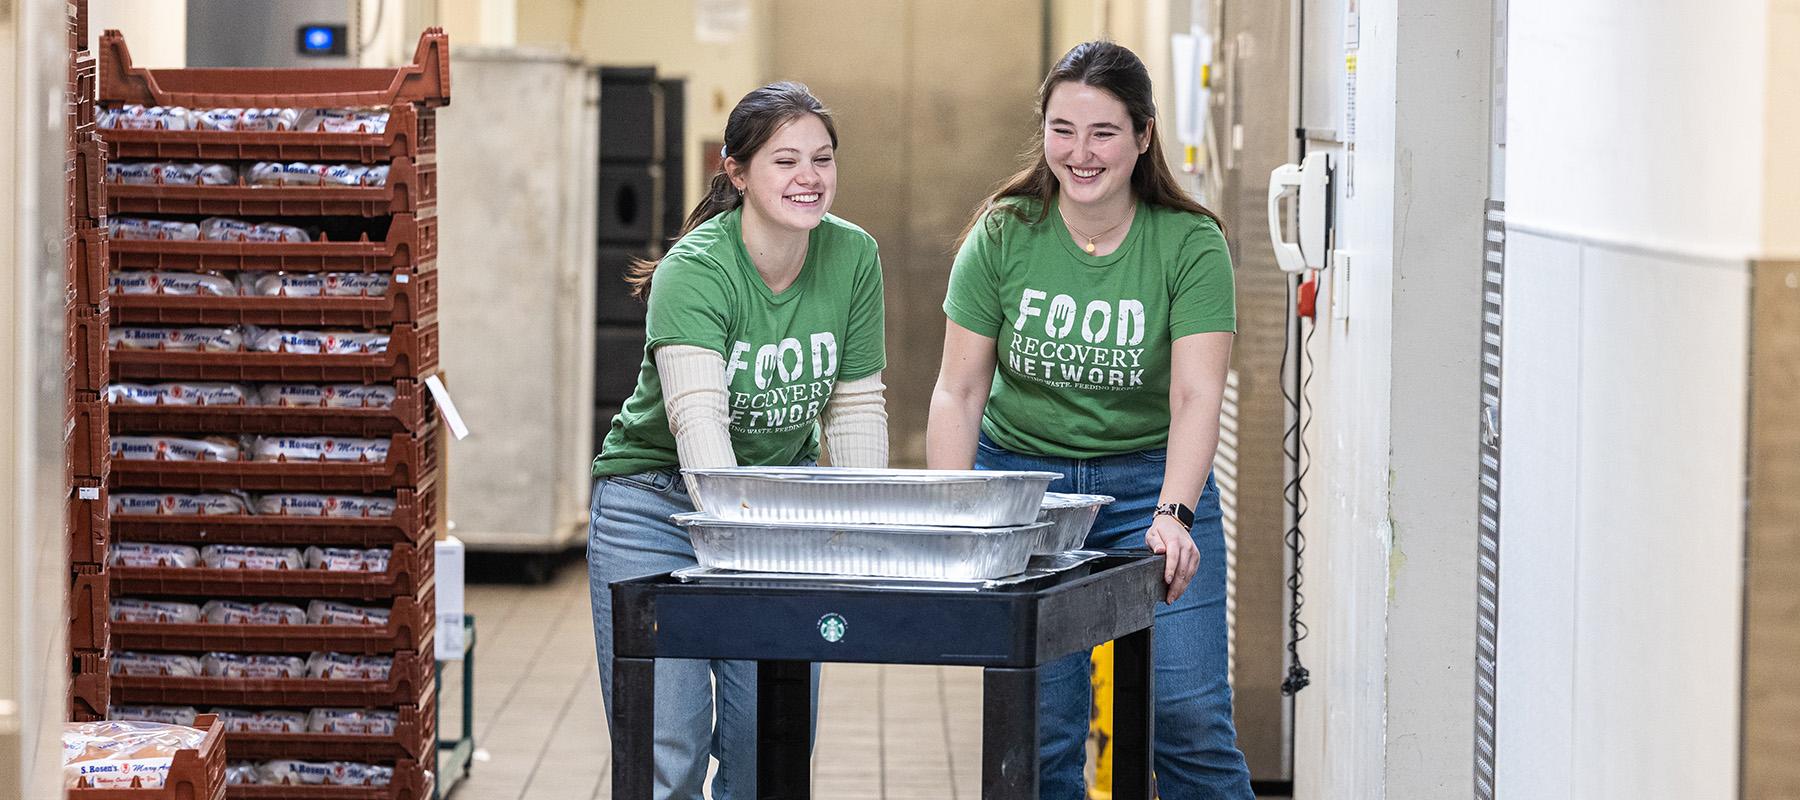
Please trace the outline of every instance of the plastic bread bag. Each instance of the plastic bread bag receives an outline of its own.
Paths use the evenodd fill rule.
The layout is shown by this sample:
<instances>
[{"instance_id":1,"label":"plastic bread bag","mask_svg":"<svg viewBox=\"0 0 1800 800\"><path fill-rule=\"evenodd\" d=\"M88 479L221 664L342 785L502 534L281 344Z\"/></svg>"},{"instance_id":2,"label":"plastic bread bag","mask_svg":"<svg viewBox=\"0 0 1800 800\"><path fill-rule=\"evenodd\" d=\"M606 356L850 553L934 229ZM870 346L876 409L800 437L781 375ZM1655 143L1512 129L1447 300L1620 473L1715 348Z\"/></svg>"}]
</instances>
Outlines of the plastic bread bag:
<instances>
[{"instance_id":1,"label":"plastic bread bag","mask_svg":"<svg viewBox=\"0 0 1800 800\"><path fill-rule=\"evenodd\" d=\"M236 285L229 279L217 274L177 272L131 271L121 271L110 274L110 290L113 294L134 295L223 296L231 296L238 294Z\"/></svg>"},{"instance_id":2,"label":"plastic bread bag","mask_svg":"<svg viewBox=\"0 0 1800 800\"><path fill-rule=\"evenodd\" d=\"M248 496L240 492L232 491L220 493L172 494L168 502L170 506L166 513L181 515L205 516L226 515L244 515L250 513L250 506Z\"/></svg>"},{"instance_id":3,"label":"plastic bread bag","mask_svg":"<svg viewBox=\"0 0 1800 800\"><path fill-rule=\"evenodd\" d=\"M162 164L158 162L107 162L105 170L105 178L108 183L131 185L152 185L162 182Z\"/></svg>"},{"instance_id":4,"label":"plastic bread bag","mask_svg":"<svg viewBox=\"0 0 1800 800\"><path fill-rule=\"evenodd\" d=\"M165 493L114 493L110 495L111 513L115 515L160 514L164 512L165 503L172 508L174 495Z\"/></svg>"},{"instance_id":5,"label":"plastic bread bag","mask_svg":"<svg viewBox=\"0 0 1800 800\"><path fill-rule=\"evenodd\" d=\"M304 733L306 724L306 716L303 712L275 709L258 711L233 708L214 708L211 712L217 715L224 731L228 733Z\"/></svg>"},{"instance_id":6,"label":"plastic bread bag","mask_svg":"<svg viewBox=\"0 0 1800 800\"><path fill-rule=\"evenodd\" d=\"M226 786L247 785L256 785L258 781L258 771L259 763L252 761L232 761L227 763L225 774L225 782Z\"/></svg>"},{"instance_id":7,"label":"plastic bread bag","mask_svg":"<svg viewBox=\"0 0 1800 800\"><path fill-rule=\"evenodd\" d=\"M305 384L272 383L261 385L257 394L259 403L266 406L287 407L323 407L326 401L326 388L317 385Z\"/></svg>"},{"instance_id":8,"label":"plastic bread bag","mask_svg":"<svg viewBox=\"0 0 1800 800\"><path fill-rule=\"evenodd\" d=\"M198 223L202 240L228 242L245 240L256 233L256 226L252 223L230 217L209 217Z\"/></svg>"},{"instance_id":9,"label":"plastic bread bag","mask_svg":"<svg viewBox=\"0 0 1800 800\"><path fill-rule=\"evenodd\" d=\"M336 133L384 133L390 112L382 109L330 108L326 109L308 109L301 112L299 119L299 127L302 131Z\"/></svg>"},{"instance_id":10,"label":"plastic bread bag","mask_svg":"<svg viewBox=\"0 0 1800 800\"><path fill-rule=\"evenodd\" d=\"M323 293L332 296L359 296L378 297L385 296L390 286L390 276L384 273L329 273L324 275Z\"/></svg>"},{"instance_id":11,"label":"plastic bread bag","mask_svg":"<svg viewBox=\"0 0 1800 800\"><path fill-rule=\"evenodd\" d=\"M209 677L259 680L264 679L302 678L306 669L306 662L296 656L278 655L242 654L219 652L209 652L202 659L204 674ZM305 725L302 717L301 726Z\"/></svg>"},{"instance_id":12,"label":"plastic bread bag","mask_svg":"<svg viewBox=\"0 0 1800 800\"><path fill-rule=\"evenodd\" d=\"M263 222L256 226L259 236L255 241L278 243L304 243L313 241L313 235L305 229L290 225L268 222Z\"/></svg>"},{"instance_id":13,"label":"plastic bread bag","mask_svg":"<svg viewBox=\"0 0 1800 800\"><path fill-rule=\"evenodd\" d=\"M108 720L88 723L65 723L62 736L63 750L63 780L65 788L130 789L163 789L177 750L198 748L206 733L191 727L143 721Z\"/></svg>"},{"instance_id":14,"label":"plastic bread bag","mask_svg":"<svg viewBox=\"0 0 1800 800\"><path fill-rule=\"evenodd\" d=\"M332 408L390 408L396 397L396 388L389 385L334 384L323 387L324 400L322 405Z\"/></svg>"},{"instance_id":15,"label":"plastic bread bag","mask_svg":"<svg viewBox=\"0 0 1800 800\"><path fill-rule=\"evenodd\" d=\"M229 165L218 163L175 162L162 165L159 174L160 182L166 184L195 185L235 185L238 181L237 171Z\"/></svg>"},{"instance_id":16,"label":"plastic bread bag","mask_svg":"<svg viewBox=\"0 0 1800 800\"><path fill-rule=\"evenodd\" d=\"M249 183L254 186L298 186L321 185L327 165L301 162L289 163L260 161L251 164Z\"/></svg>"},{"instance_id":17,"label":"plastic bread bag","mask_svg":"<svg viewBox=\"0 0 1800 800\"><path fill-rule=\"evenodd\" d=\"M204 546L200 551L200 558L205 567L215 569L277 570L302 568L303 560L300 551L295 548L280 548L222 544Z\"/></svg>"},{"instance_id":18,"label":"plastic bread bag","mask_svg":"<svg viewBox=\"0 0 1800 800\"><path fill-rule=\"evenodd\" d=\"M320 733L383 736L393 736L397 727L399 716L395 711L364 709L314 708L307 715L307 733Z\"/></svg>"},{"instance_id":19,"label":"plastic bread bag","mask_svg":"<svg viewBox=\"0 0 1800 800\"><path fill-rule=\"evenodd\" d=\"M240 278L247 294L254 296L266 296L315 297L324 295L327 282L325 275L318 273L246 273Z\"/></svg>"},{"instance_id":20,"label":"plastic bread bag","mask_svg":"<svg viewBox=\"0 0 1800 800\"><path fill-rule=\"evenodd\" d=\"M391 657L358 655L332 652L314 652L306 661L306 677L314 679L365 681L382 681L388 679L392 661Z\"/></svg>"},{"instance_id":21,"label":"plastic bread bag","mask_svg":"<svg viewBox=\"0 0 1800 800\"><path fill-rule=\"evenodd\" d=\"M389 440L346 437L302 437L258 436L252 442L253 459L257 461L278 461L285 460L378 463L386 460L390 444Z\"/></svg>"},{"instance_id":22,"label":"plastic bread bag","mask_svg":"<svg viewBox=\"0 0 1800 800\"><path fill-rule=\"evenodd\" d=\"M126 217L112 217L109 221L109 236L114 239L127 240L199 241L200 232L196 223Z\"/></svg>"},{"instance_id":23,"label":"plastic bread bag","mask_svg":"<svg viewBox=\"0 0 1800 800\"><path fill-rule=\"evenodd\" d=\"M195 568L201 564L200 552L195 548L187 545L152 543L117 542L113 545L109 562L112 566L137 567L156 567Z\"/></svg>"},{"instance_id":24,"label":"plastic bread bag","mask_svg":"<svg viewBox=\"0 0 1800 800\"><path fill-rule=\"evenodd\" d=\"M291 131L297 129L299 114L298 109L286 108L247 108L242 111L241 120L242 130L263 131Z\"/></svg>"},{"instance_id":25,"label":"plastic bread bag","mask_svg":"<svg viewBox=\"0 0 1800 800\"><path fill-rule=\"evenodd\" d=\"M168 623L191 624L201 621L201 609L194 604L174 601L131 598L113 598L110 605L110 619L115 622L140 623Z\"/></svg>"},{"instance_id":26,"label":"plastic bread bag","mask_svg":"<svg viewBox=\"0 0 1800 800\"><path fill-rule=\"evenodd\" d=\"M289 785L306 786L329 785L334 783L333 778L339 771L330 763L312 762L284 759L266 761L258 766L258 785L269 786L284 786Z\"/></svg>"},{"instance_id":27,"label":"plastic bread bag","mask_svg":"<svg viewBox=\"0 0 1800 800\"><path fill-rule=\"evenodd\" d=\"M391 555L391 550L386 548L374 548L366 550L333 548L308 547L305 552L307 568L331 571L347 571L386 572Z\"/></svg>"},{"instance_id":28,"label":"plastic bread bag","mask_svg":"<svg viewBox=\"0 0 1800 800\"><path fill-rule=\"evenodd\" d=\"M137 721L186 726L192 726L197 717L197 709L191 706L148 705L111 705L108 712L109 719L116 720Z\"/></svg>"},{"instance_id":29,"label":"plastic bread bag","mask_svg":"<svg viewBox=\"0 0 1800 800\"><path fill-rule=\"evenodd\" d=\"M234 461L239 459L240 451L236 443L222 437L210 437L206 439L192 439L168 436L111 436L110 440L112 457L124 460L195 461Z\"/></svg>"},{"instance_id":30,"label":"plastic bread bag","mask_svg":"<svg viewBox=\"0 0 1800 800\"><path fill-rule=\"evenodd\" d=\"M134 130L188 130L192 128L191 115L185 107L146 107L139 105L125 105L118 108L95 114L97 126L103 129Z\"/></svg>"},{"instance_id":31,"label":"plastic bread bag","mask_svg":"<svg viewBox=\"0 0 1800 800\"><path fill-rule=\"evenodd\" d=\"M260 496L255 503L255 513L266 515L315 516L334 517L392 517L397 502L392 498L345 495L325 495L301 493L275 493Z\"/></svg>"},{"instance_id":32,"label":"plastic bread bag","mask_svg":"<svg viewBox=\"0 0 1800 800\"><path fill-rule=\"evenodd\" d=\"M204 675L201 659L189 655L160 653L148 653L120 650L112 650L110 657L111 673L116 675L145 676L198 677Z\"/></svg>"},{"instance_id":33,"label":"plastic bread bag","mask_svg":"<svg viewBox=\"0 0 1800 800\"><path fill-rule=\"evenodd\" d=\"M210 600L201 609L201 619L208 624L237 625L296 625L307 624L307 614L298 607L288 603L270 602L252 604L226 600Z\"/></svg>"},{"instance_id":34,"label":"plastic bread bag","mask_svg":"<svg viewBox=\"0 0 1800 800\"><path fill-rule=\"evenodd\" d=\"M320 177L323 185L342 186L363 186L369 168L357 165L334 164L325 165Z\"/></svg>"},{"instance_id":35,"label":"plastic bread bag","mask_svg":"<svg viewBox=\"0 0 1800 800\"><path fill-rule=\"evenodd\" d=\"M351 762L344 764L343 771L346 785L386 786L390 784L393 776L393 768L384 766Z\"/></svg>"},{"instance_id":36,"label":"plastic bread bag","mask_svg":"<svg viewBox=\"0 0 1800 800\"><path fill-rule=\"evenodd\" d=\"M348 626L382 626L386 624L391 614L391 610L383 608L367 608L328 600L316 599L309 602L306 614L306 623L317 625Z\"/></svg>"},{"instance_id":37,"label":"plastic bread bag","mask_svg":"<svg viewBox=\"0 0 1800 800\"><path fill-rule=\"evenodd\" d=\"M189 114L195 130L233 131L244 129L244 108L213 108L211 109L196 109Z\"/></svg>"},{"instance_id":38,"label":"plastic bread bag","mask_svg":"<svg viewBox=\"0 0 1800 800\"><path fill-rule=\"evenodd\" d=\"M112 327L109 331L109 346L113 349L153 350L157 349L186 352L226 352L239 350L243 340L242 334L235 328L199 328Z\"/></svg>"},{"instance_id":39,"label":"plastic bread bag","mask_svg":"<svg viewBox=\"0 0 1800 800\"><path fill-rule=\"evenodd\" d=\"M249 391L241 384L210 382L175 382L150 385L136 384L110 384L106 391L106 402L123 405L248 405L251 397Z\"/></svg>"},{"instance_id":40,"label":"plastic bread bag","mask_svg":"<svg viewBox=\"0 0 1800 800\"><path fill-rule=\"evenodd\" d=\"M364 177L365 184L369 186L385 186L390 170L390 166L385 164L370 167Z\"/></svg>"},{"instance_id":41,"label":"plastic bread bag","mask_svg":"<svg viewBox=\"0 0 1800 800\"><path fill-rule=\"evenodd\" d=\"M280 352L314 354L347 355L380 354L386 351L389 340L388 334L352 332L332 332L309 330L277 330L245 325L246 340L251 350L263 352Z\"/></svg>"}]
</instances>

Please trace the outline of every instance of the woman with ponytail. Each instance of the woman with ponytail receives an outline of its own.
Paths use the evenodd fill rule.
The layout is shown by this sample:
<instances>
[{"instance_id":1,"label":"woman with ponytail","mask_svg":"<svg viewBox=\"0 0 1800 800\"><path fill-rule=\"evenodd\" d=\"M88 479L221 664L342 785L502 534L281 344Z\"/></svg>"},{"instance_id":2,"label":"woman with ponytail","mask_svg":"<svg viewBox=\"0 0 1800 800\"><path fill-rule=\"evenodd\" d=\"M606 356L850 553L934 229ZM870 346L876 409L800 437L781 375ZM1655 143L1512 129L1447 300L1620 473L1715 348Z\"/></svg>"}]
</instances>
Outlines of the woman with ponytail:
<instances>
[{"instance_id":1,"label":"woman with ponytail","mask_svg":"<svg viewBox=\"0 0 1800 800\"><path fill-rule=\"evenodd\" d=\"M1232 265L1218 218L1181 192L1161 152L1149 72L1130 50L1107 41L1079 44L1058 62L1040 87L1041 134L1032 144L1031 164L987 200L968 227L953 265L944 309L948 317L942 366L930 407L926 455L930 467L1045 470L1062 474L1050 490L1113 495L1085 540L1088 548L1143 549L1166 555L1167 594L1157 609L1153 635L1156 705L1154 756L1155 789L1163 800L1251 800L1249 774L1235 742L1227 668L1224 543L1218 494L1210 473L1219 434L1219 416L1235 323ZM1090 701L1086 652L1043 666L1040 700L1040 797L1057 800L1084 799L1083 768Z\"/></svg>"},{"instance_id":2,"label":"woman with ponytail","mask_svg":"<svg viewBox=\"0 0 1800 800\"><path fill-rule=\"evenodd\" d=\"M611 583L695 565L693 546L670 515L696 510L678 470L746 465L785 466L815 463L823 440L833 465L885 468L889 451L881 371L885 366L883 290L876 243L863 229L827 213L834 199L836 133L830 114L801 84L781 81L748 93L727 117L723 165L662 260L640 264L630 277L636 296L647 302L646 343L636 391L614 418L595 463L588 554L594 625L605 706L613 710ZM756 673L754 661L662 660L656 662L655 761L656 798L700 800L710 755L720 761L710 794L716 800L748 800L756 796Z\"/></svg>"}]
</instances>

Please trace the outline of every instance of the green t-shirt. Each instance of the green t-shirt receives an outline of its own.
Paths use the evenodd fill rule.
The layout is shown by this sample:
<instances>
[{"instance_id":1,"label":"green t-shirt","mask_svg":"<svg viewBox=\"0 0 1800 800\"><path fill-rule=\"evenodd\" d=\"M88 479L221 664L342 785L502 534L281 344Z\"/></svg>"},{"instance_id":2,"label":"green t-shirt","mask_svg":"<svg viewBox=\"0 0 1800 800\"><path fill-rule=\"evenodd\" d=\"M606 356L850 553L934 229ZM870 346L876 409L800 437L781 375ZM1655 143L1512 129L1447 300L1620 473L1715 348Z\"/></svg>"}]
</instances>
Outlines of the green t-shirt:
<instances>
[{"instance_id":1,"label":"green t-shirt","mask_svg":"<svg viewBox=\"0 0 1800 800\"><path fill-rule=\"evenodd\" d=\"M694 345L725 356L730 436L739 465L790 465L819 456L818 418L837 381L857 380L885 367L883 288L876 243L862 228L828 214L810 234L806 260L796 281L779 295L772 292L756 270L742 243L739 208L704 222L677 242L657 266L648 303L646 344L636 390L614 419L593 467L595 476L622 475L675 467L679 462L652 353L666 345Z\"/></svg>"},{"instance_id":2,"label":"green t-shirt","mask_svg":"<svg viewBox=\"0 0 1800 800\"><path fill-rule=\"evenodd\" d=\"M1168 438L1171 341L1195 333L1235 330L1234 282L1227 243L1215 222L1203 216L1140 203L1125 239L1113 254L1090 256L1073 242L1054 203L1044 221L1032 226L996 208L969 234L954 262L943 310L951 320L970 331L997 339L997 369L981 428L999 445L1015 452L1073 458L1087 458L1164 447ZM1008 200L1034 219L1037 201Z\"/></svg>"}]
</instances>

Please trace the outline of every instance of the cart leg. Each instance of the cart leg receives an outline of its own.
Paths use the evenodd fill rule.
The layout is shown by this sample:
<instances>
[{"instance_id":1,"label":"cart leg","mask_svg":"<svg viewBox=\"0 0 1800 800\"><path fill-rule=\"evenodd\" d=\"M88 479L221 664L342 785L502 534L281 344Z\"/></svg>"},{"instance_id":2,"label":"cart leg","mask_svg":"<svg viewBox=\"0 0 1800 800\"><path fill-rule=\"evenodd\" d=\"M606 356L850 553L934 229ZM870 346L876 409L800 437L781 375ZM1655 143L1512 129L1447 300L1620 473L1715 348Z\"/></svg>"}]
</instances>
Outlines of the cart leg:
<instances>
[{"instance_id":1,"label":"cart leg","mask_svg":"<svg viewBox=\"0 0 1800 800\"><path fill-rule=\"evenodd\" d=\"M1113 713L1114 717L1112 785L1114 800L1151 800L1154 730L1154 667L1152 628L1146 628L1117 639L1114 651Z\"/></svg>"},{"instance_id":2,"label":"cart leg","mask_svg":"<svg viewBox=\"0 0 1800 800\"><path fill-rule=\"evenodd\" d=\"M811 702L812 684L811 663L804 661L773 660L757 662L757 795L760 800L808 800L810 796Z\"/></svg>"},{"instance_id":3,"label":"cart leg","mask_svg":"<svg viewBox=\"0 0 1800 800\"><path fill-rule=\"evenodd\" d=\"M1039 791L1039 721L1038 708L1041 673L1040 668L1018 669L989 667L983 672L983 763L982 796L983 800L1037 800Z\"/></svg>"},{"instance_id":4,"label":"cart leg","mask_svg":"<svg viewBox=\"0 0 1800 800\"><path fill-rule=\"evenodd\" d=\"M617 800L651 800L653 792L654 768L654 754L655 659L614 657L613 666L613 715L611 731L613 779L613 797Z\"/></svg>"}]
</instances>

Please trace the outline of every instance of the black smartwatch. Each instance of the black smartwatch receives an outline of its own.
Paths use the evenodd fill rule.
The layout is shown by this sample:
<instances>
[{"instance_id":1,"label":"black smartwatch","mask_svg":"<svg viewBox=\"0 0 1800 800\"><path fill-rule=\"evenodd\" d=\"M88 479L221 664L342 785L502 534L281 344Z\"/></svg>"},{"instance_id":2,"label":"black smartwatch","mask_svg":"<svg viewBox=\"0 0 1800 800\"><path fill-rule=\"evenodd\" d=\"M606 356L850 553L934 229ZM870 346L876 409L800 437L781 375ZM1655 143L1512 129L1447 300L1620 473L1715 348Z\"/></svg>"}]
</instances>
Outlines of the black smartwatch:
<instances>
[{"instance_id":1,"label":"black smartwatch","mask_svg":"<svg viewBox=\"0 0 1800 800\"><path fill-rule=\"evenodd\" d=\"M1172 516L1184 529L1190 531L1194 521L1194 513L1192 509L1183 504L1177 503L1168 503L1157 506L1154 516Z\"/></svg>"}]
</instances>

